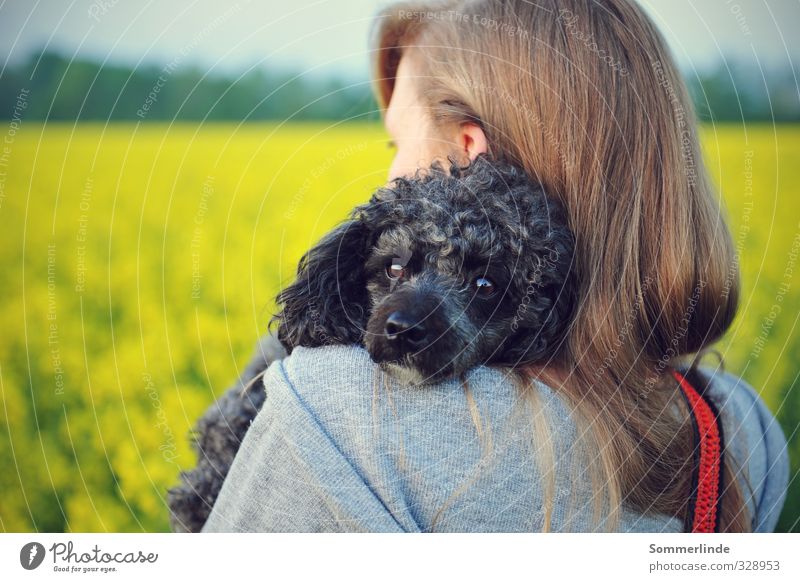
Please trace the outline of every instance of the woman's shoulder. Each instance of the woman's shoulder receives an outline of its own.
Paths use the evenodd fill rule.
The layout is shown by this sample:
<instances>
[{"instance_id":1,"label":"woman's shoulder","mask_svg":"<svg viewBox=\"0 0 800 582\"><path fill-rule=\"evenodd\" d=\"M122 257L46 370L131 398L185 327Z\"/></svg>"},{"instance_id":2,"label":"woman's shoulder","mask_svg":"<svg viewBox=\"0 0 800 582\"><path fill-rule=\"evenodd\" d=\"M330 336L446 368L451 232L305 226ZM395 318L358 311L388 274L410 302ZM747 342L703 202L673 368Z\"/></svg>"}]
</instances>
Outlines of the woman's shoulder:
<instances>
[{"instance_id":1,"label":"woman's shoulder","mask_svg":"<svg viewBox=\"0 0 800 582\"><path fill-rule=\"evenodd\" d=\"M717 407L722 420L723 437L727 454L732 455L736 464L740 482L744 485L743 493L748 501L751 515L756 514L753 523L754 531L773 531L776 525L785 500L789 476L789 464L787 440L779 423L759 392L742 377L718 367L700 366L700 370L709 381L708 389L710 398Z\"/></svg>"},{"instance_id":2,"label":"woman's shoulder","mask_svg":"<svg viewBox=\"0 0 800 582\"><path fill-rule=\"evenodd\" d=\"M508 370L489 366L479 366L470 370L463 379L450 378L434 383L419 385L405 384L382 372L362 346L331 345L313 348L296 347L291 355L271 366L264 380L271 390L287 390L321 415L338 418L375 420L375 408L383 403L392 405L395 419L404 418L407 424L430 422L441 425L441 416L461 415L470 400L476 402L483 413L491 420L505 418L520 401L519 385ZM568 408L553 389L537 380L531 387L535 391L549 419L556 421L556 426L563 426L569 415ZM466 420L473 421L468 411Z\"/></svg>"},{"instance_id":3,"label":"woman's shoulder","mask_svg":"<svg viewBox=\"0 0 800 582\"><path fill-rule=\"evenodd\" d=\"M549 387L538 382L533 385L539 407L535 415L527 414L517 385L505 370L484 366L470 370L464 380L452 378L431 384L405 385L380 372L365 349L355 346L329 346L310 349L297 347L289 357L272 365L265 377L266 400L271 416L283 425L289 417L293 425L285 428L302 457L321 436L372 491L405 531L427 530L438 510L451 501L448 522L441 525L445 531L536 531L541 529L543 488L533 462L536 431L531 427L546 423L557 461L565 466L576 454L574 425L566 407ZM560 500L578 489L563 471L557 481L555 495ZM297 434L300 424L314 424L315 430ZM331 456L323 462L313 464L325 470ZM460 492L467 482L472 485L450 500L454 492ZM585 499L591 497L586 483Z\"/></svg>"},{"instance_id":4,"label":"woman's shoulder","mask_svg":"<svg viewBox=\"0 0 800 582\"><path fill-rule=\"evenodd\" d=\"M443 531L540 531L544 520L545 483L535 458L545 450L545 438L558 468L551 492L555 501L552 527L559 531L587 531L592 527L581 504L592 499L591 482L577 474L587 465L581 461L593 453L577 438L579 432L567 405L550 386L537 381L528 386L535 404L521 395L519 383L513 381L507 370L482 365L469 371L464 380L452 379L420 386L403 385L382 374L364 349L356 346L330 346L310 349L297 347L289 357L272 365L264 381L273 416L291 417L293 445L305 450L307 437L297 434L297 427L311 419L328 441L397 519L405 531L428 528L437 510L449 502L454 492L458 492ZM627 511L621 524L624 531L679 531L682 523L666 516L644 516Z\"/></svg>"}]
</instances>

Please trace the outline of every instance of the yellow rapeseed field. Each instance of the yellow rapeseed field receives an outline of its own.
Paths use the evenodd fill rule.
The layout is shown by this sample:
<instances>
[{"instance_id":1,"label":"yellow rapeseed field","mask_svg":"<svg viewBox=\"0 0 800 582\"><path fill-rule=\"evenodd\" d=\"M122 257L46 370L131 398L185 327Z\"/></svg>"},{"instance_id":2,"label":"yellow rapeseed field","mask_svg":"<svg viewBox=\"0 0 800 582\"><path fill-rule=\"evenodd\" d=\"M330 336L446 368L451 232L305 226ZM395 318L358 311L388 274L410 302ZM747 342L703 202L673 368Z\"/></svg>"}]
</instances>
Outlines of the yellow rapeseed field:
<instances>
[{"instance_id":1,"label":"yellow rapeseed field","mask_svg":"<svg viewBox=\"0 0 800 582\"><path fill-rule=\"evenodd\" d=\"M91 124L43 126L25 123L10 139L0 164L0 275L3 291L0 303L0 389L4 401L0 417L0 531L162 531L168 528L164 491L175 482L179 470L195 463L186 437L197 416L236 378L270 317L275 294L293 275L297 260L310 245L385 181L390 155L383 130L377 125L340 124L242 125ZM798 341L800 218L793 212L800 179L800 127L714 127L703 130L707 159L727 205L744 275L742 311L720 347L728 368L750 381L779 415L789 436L800 421L800 386L796 386ZM800 506L788 504L782 525L790 528L800 513ZM796 472L800 448L794 439L793 465Z\"/></svg>"}]
</instances>

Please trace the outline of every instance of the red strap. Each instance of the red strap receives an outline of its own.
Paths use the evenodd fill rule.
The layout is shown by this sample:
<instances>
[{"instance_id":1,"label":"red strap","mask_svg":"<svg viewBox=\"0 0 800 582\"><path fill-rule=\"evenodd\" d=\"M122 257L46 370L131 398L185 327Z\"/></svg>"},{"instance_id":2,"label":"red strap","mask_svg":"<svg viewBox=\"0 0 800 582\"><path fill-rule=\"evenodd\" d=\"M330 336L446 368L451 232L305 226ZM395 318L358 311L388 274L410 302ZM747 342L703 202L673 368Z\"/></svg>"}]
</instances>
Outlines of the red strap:
<instances>
[{"instance_id":1,"label":"red strap","mask_svg":"<svg viewBox=\"0 0 800 582\"><path fill-rule=\"evenodd\" d=\"M720 431L715 414L707 402L689 383L678 371L673 372L690 404L695 417L699 435L699 463L694 516L692 522L692 533L700 532L711 533L715 531L720 491L721 451Z\"/></svg>"}]
</instances>

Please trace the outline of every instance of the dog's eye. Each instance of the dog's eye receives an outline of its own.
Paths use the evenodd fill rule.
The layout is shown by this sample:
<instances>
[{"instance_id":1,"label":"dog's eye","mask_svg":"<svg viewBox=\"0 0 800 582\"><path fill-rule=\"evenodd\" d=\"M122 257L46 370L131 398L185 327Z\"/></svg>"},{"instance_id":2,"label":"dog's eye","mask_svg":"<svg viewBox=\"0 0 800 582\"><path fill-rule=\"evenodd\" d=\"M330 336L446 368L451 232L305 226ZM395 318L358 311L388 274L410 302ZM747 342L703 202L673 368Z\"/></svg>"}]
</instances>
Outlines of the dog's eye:
<instances>
[{"instance_id":1,"label":"dog's eye","mask_svg":"<svg viewBox=\"0 0 800 582\"><path fill-rule=\"evenodd\" d=\"M493 282L489 279L484 277L480 277L475 280L475 285L477 294L483 297L488 297L494 294L495 290L495 286Z\"/></svg>"},{"instance_id":2,"label":"dog's eye","mask_svg":"<svg viewBox=\"0 0 800 582\"><path fill-rule=\"evenodd\" d=\"M397 263L393 263L387 266L386 273L389 278L394 280L402 278L406 275L406 270L404 266Z\"/></svg>"}]
</instances>

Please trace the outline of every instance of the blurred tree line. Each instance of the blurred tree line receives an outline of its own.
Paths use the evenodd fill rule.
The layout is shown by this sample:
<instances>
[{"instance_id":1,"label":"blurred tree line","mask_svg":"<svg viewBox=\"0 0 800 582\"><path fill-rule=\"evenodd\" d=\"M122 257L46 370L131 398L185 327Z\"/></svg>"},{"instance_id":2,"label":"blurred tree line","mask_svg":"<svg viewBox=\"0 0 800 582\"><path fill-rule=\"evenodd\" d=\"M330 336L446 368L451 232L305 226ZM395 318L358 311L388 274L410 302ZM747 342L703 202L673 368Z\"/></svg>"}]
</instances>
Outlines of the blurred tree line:
<instances>
[{"instance_id":1,"label":"blurred tree line","mask_svg":"<svg viewBox=\"0 0 800 582\"><path fill-rule=\"evenodd\" d=\"M210 74L197 67L152 65L135 68L119 64L107 65L84 59L69 59L56 52L45 51L34 54L24 62L6 68L0 77L0 118L12 119L19 114L19 95L24 89L24 118L34 120L229 120L316 120L377 119L376 106L367 81L351 83L332 77L255 69L245 74ZM711 71L686 76L698 114L703 121L800 121L800 103L796 81L792 69L762 70L727 61Z\"/></svg>"},{"instance_id":2,"label":"blurred tree line","mask_svg":"<svg viewBox=\"0 0 800 582\"><path fill-rule=\"evenodd\" d=\"M72 120L91 121L122 120L141 121L186 120L317 120L378 118L368 81L348 82L340 79L258 68L244 74L211 74L197 67L187 66L176 67L152 65L134 68L117 64L110 65L82 59L69 59L55 52L47 51L35 54L16 66L7 67L0 77L0 118L12 119L20 113L19 94L25 89L23 117L27 120Z\"/></svg>"},{"instance_id":3,"label":"blurred tree line","mask_svg":"<svg viewBox=\"0 0 800 582\"><path fill-rule=\"evenodd\" d=\"M728 61L720 64L713 70L708 72L700 72L692 76L686 75L687 83L698 115L702 121L759 121L792 122L800 121L800 89L793 70L788 67L783 68L763 69L735 62Z\"/></svg>"}]
</instances>

